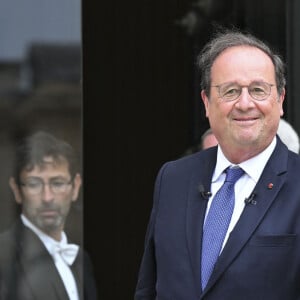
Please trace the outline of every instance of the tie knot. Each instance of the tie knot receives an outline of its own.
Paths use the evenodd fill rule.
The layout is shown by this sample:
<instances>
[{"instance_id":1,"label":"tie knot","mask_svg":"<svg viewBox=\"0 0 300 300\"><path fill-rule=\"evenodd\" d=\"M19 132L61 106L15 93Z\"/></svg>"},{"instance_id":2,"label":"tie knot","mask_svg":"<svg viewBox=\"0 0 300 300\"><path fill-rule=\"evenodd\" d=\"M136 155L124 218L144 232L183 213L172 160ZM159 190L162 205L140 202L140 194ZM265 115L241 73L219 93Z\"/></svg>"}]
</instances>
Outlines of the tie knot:
<instances>
[{"instance_id":1,"label":"tie knot","mask_svg":"<svg viewBox=\"0 0 300 300\"><path fill-rule=\"evenodd\" d=\"M244 174L244 170L242 168L238 167L234 167L232 168L228 168L226 171L226 177L225 182L229 182L234 183Z\"/></svg>"},{"instance_id":2,"label":"tie knot","mask_svg":"<svg viewBox=\"0 0 300 300\"><path fill-rule=\"evenodd\" d=\"M58 255L69 265L72 265L75 260L79 250L79 246L74 244L65 244L63 245L55 245L52 250L54 252L52 252L55 258L57 254Z\"/></svg>"}]
</instances>

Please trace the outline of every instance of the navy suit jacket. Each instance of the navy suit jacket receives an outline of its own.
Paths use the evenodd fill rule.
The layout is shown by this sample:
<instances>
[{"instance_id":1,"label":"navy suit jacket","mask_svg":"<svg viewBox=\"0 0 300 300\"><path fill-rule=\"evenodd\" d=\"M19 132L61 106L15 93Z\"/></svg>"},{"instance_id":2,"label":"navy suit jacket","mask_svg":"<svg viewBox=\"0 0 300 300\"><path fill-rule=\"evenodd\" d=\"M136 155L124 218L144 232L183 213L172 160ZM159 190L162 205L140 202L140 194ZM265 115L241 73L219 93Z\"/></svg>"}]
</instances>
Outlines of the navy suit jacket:
<instances>
[{"instance_id":1,"label":"navy suit jacket","mask_svg":"<svg viewBox=\"0 0 300 300\"><path fill-rule=\"evenodd\" d=\"M135 300L201 300L289 300L300 299L300 156L290 151L277 137L277 145L266 166L254 190L256 203L246 205L223 250L217 262L211 277L205 289L201 291L201 256L202 230L207 201L198 190L200 185L209 191L212 177L216 162L217 151L216 147L211 148L166 164L161 168L156 181L154 196L154 203L146 236L144 253L140 269L135 295Z\"/></svg>"},{"instance_id":2,"label":"navy suit jacket","mask_svg":"<svg viewBox=\"0 0 300 300\"><path fill-rule=\"evenodd\" d=\"M39 238L19 220L12 228L0 235L0 300L64 300L69 299L62 280L55 266L53 259ZM93 300L97 300L97 291L93 275L91 263L86 253L80 249L78 254L71 268L77 283L80 299Z\"/></svg>"}]
</instances>

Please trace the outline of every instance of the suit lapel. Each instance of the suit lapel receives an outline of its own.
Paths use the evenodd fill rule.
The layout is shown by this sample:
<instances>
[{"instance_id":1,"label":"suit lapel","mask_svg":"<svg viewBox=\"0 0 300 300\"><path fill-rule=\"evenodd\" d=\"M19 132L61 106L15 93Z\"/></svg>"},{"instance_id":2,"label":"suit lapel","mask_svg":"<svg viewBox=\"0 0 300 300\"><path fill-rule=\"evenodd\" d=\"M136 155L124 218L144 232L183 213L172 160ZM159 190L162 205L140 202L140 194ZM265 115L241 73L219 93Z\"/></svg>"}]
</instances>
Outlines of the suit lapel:
<instances>
[{"instance_id":1,"label":"suit lapel","mask_svg":"<svg viewBox=\"0 0 300 300\"><path fill-rule=\"evenodd\" d=\"M215 166L217 150L217 146L201 153L202 156L199 155L199 159L195 168L195 173L192 175L189 188L189 192L187 206L186 233L189 252L195 281L195 285L200 297L201 289L201 279L200 275L201 265L201 256L202 234L203 223L208 199L202 198L199 188L205 191L210 191L211 181L212 176Z\"/></svg>"},{"instance_id":2,"label":"suit lapel","mask_svg":"<svg viewBox=\"0 0 300 300\"><path fill-rule=\"evenodd\" d=\"M232 232L217 262L214 270L203 294L202 297L205 296L206 292L213 286L223 273L234 260L245 245L261 222L270 207L285 181L286 175L288 151L282 144L281 142L277 140L277 145L266 166L254 190L256 195L255 199L256 203L255 205L251 204L246 205L244 210L240 218Z\"/></svg>"},{"instance_id":3,"label":"suit lapel","mask_svg":"<svg viewBox=\"0 0 300 300\"><path fill-rule=\"evenodd\" d=\"M77 256L73 264L72 263L71 269L74 275L77 285L78 292L80 300L81 299L85 298L83 297L84 293L83 288L84 283L83 282L83 270L84 266L83 261L83 252L80 248Z\"/></svg>"},{"instance_id":4,"label":"suit lapel","mask_svg":"<svg viewBox=\"0 0 300 300\"><path fill-rule=\"evenodd\" d=\"M27 290L29 288L22 286L23 284L28 285L33 295L34 299L59 299L63 300L68 298L65 288L51 256L38 237L27 228L23 228L19 248L20 265L23 275L19 277L21 280L20 284L21 291L23 287Z\"/></svg>"}]
</instances>

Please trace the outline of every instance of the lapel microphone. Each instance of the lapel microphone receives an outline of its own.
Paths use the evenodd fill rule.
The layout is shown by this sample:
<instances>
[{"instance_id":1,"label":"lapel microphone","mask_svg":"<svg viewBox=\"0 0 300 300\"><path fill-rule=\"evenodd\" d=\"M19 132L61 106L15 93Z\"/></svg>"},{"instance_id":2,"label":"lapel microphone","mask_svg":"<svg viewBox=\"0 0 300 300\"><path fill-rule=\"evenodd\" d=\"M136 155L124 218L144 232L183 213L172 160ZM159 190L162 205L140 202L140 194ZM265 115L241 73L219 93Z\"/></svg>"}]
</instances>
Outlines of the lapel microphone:
<instances>
[{"instance_id":1,"label":"lapel microphone","mask_svg":"<svg viewBox=\"0 0 300 300\"><path fill-rule=\"evenodd\" d=\"M253 205L256 205L257 203L257 201L253 199L256 197L256 193L254 192L252 193L251 193L249 197L245 198L244 202L247 206L249 204Z\"/></svg>"},{"instance_id":2,"label":"lapel microphone","mask_svg":"<svg viewBox=\"0 0 300 300\"><path fill-rule=\"evenodd\" d=\"M201 196L204 200L208 200L212 195L212 193L211 192L206 190L203 184L200 184L198 188L199 191Z\"/></svg>"}]
</instances>

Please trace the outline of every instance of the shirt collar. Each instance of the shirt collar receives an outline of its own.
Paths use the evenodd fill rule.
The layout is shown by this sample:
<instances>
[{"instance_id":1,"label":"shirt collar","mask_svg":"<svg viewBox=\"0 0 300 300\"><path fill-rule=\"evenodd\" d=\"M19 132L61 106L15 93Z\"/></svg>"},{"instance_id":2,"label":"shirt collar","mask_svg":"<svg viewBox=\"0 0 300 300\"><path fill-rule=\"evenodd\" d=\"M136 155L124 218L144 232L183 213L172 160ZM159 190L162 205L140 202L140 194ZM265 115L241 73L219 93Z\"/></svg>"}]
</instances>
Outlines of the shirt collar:
<instances>
[{"instance_id":1,"label":"shirt collar","mask_svg":"<svg viewBox=\"0 0 300 300\"><path fill-rule=\"evenodd\" d=\"M274 150L276 146L276 137L274 137L272 141L268 147L263 151L257 155L239 164L239 165L245 172L249 176L257 183L262 172L266 164ZM217 181L227 167L235 166L226 158L220 146L218 145L217 157L217 161L214 173L212 178L212 182Z\"/></svg>"},{"instance_id":2,"label":"shirt collar","mask_svg":"<svg viewBox=\"0 0 300 300\"><path fill-rule=\"evenodd\" d=\"M21 219L24 225L25 226L31 229L40 239L43 243L47 249L49 253L52 253L53 246L55 245L66 244L67 242L67 238L65 232L62 232L62 236L61 241L57 241L46 234L37 227L23 214L21 214Z\"/></svg>"}]
</instances>

